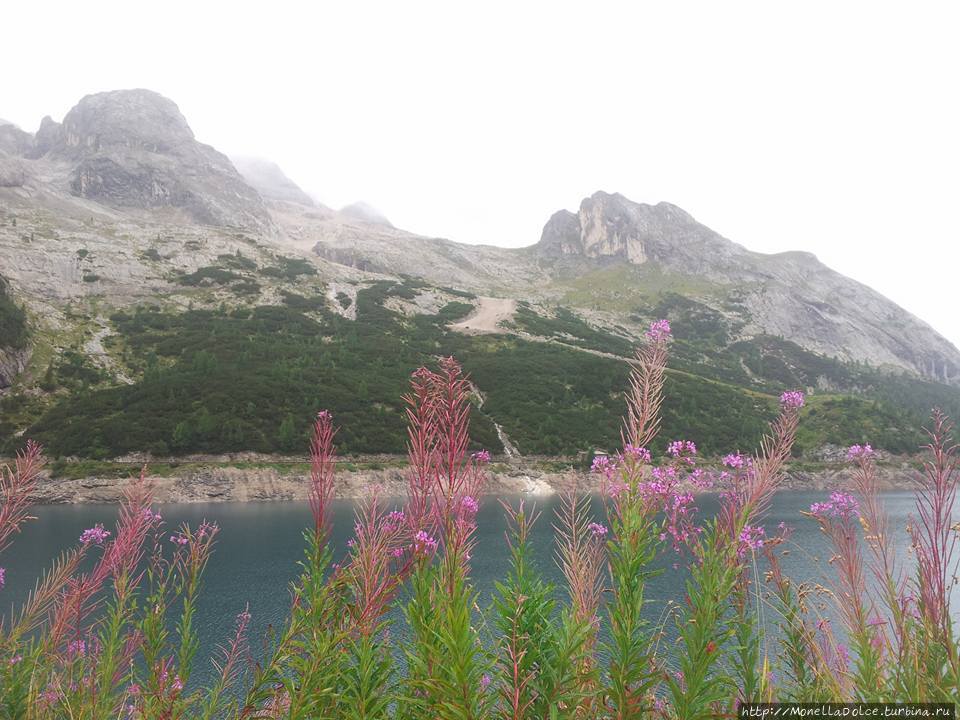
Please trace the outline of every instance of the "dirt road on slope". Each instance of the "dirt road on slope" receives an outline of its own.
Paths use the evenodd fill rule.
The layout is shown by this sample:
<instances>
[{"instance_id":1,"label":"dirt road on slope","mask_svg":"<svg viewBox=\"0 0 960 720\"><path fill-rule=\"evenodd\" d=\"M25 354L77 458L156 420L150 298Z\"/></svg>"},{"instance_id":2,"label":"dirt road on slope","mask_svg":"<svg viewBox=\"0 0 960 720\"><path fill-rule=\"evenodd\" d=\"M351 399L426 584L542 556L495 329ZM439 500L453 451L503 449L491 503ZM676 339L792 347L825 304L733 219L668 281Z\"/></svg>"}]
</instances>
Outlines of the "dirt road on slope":
<instances>
[{"instance_id":1,"label":"dirt road on slope","mask_svg":"<svg viewBox=\"0 0 960 720\"><path fill-rule=\"evenodd\" d=\"M500 327L500 323L511 320L516 310L517 301L513 299L488 297L478 297L479 304L472 313L462 320L449 325L449 329L469 335L500 333L507 331Z\"/></svg>"}]
</instances>

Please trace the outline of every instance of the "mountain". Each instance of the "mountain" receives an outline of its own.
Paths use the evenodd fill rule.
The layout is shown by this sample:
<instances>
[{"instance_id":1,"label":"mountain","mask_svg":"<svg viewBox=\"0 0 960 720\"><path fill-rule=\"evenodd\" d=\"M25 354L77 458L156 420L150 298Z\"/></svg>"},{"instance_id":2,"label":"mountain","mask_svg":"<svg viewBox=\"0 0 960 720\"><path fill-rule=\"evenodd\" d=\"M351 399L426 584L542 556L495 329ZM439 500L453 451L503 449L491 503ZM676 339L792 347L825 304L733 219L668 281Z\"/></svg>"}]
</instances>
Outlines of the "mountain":
<instances>
[{"instance_id":1,"label":"mountain","mask_svg":"<svg viewBox=\"0 0 960 720\"><path fill-rule=\"evenodd\" d=\"M87 95L58 123L47 116L34 134L0 122L0 443L12 449L26 437L38 437L57 455L103 458L146 452L161 456L189 453L303 451L308 420L321 406L334 409L344 426L340 445L347 452L400 452L404 443L401 395L412 368L441 354L455 354L472 374L480 404L474 442L497 449L508 439L524 453L554 454L615 445L628 357L651 319L667 316L675 329L664 431L695 436L707 452L752 447L784 388L802 387L811 394L798 447L810 453L828 442L870 442L899 453L922 442L921 424L934 403L960 413L960 352L931 328L873 290L828 268L807 252L760 255L726 239L672 204L642 204L601 191L548 218L538 241L517 250L406 233L363 202L335 210L315 202L269 160L229 157L197 141L175 103L145 89Z\"/></svg>"},{"instance_id":2,"label":"mountain","mask_svg":"<svg viewBox=\"0 0 960 720\"><path fill-rule=\"evenodd\" d=\"M246 182L252 187L265 199L295 203L310 207L316 203L298 186L286 176L278 165L268 160L259 158L240 156L233 156L231 160Z\"/></svg>"},{"instance_id":3,"label":"mountain","mask_svg":"<svg viewBox=\"0 0 960 720\"><path fill-rule=\"evenodd\" d=\"M928 325L873 290L826 267L808 252L791 252L769 255L752 252L707 228L678 207L665 203L649 205L634 203L620 195L599 192L582 201L578 215L562 211L549 220L534 251L545 258L615 259L636 266L657 266L664 275L691 278L710 287L699 294L706 304L721 313L734 302L743 307L735 312L743 323L740 333L745 337L765 334L785 337L810 351L849 361L868 362L877 366L913 372L927 378L954 384L960 379L960 352Z\"/></svg>"},{"instance_id":4,"label":"mountain","mask_svg":"<svg viewBox=\"0 0 960 720\"><path fill-rule=\"evenodd\" d=\"M377 225L381 225L392 228L393 226L386 217L375 208L364 202L356 202L340 208L340 214L360 221Z\"/></svg>"},{"instance_id":5,"label":"mountain","mask_svg":"<svg viewBox=\"0 0 960 720\"><path fill-rule=\"evenodd\" d=\"M198 141L177 106L168 99L148 90L124 90L87 95L67 113L61 125L45 118L35 136L9 131L10 125L0 128L1 144L7 155L28 157L46 183L61 191L117 209L146 210L174 209L181 212L183 221L210 225L251 227L265 232L273 225L259 195L246 183L225 155Z\"/></svg>"}]
</instances>

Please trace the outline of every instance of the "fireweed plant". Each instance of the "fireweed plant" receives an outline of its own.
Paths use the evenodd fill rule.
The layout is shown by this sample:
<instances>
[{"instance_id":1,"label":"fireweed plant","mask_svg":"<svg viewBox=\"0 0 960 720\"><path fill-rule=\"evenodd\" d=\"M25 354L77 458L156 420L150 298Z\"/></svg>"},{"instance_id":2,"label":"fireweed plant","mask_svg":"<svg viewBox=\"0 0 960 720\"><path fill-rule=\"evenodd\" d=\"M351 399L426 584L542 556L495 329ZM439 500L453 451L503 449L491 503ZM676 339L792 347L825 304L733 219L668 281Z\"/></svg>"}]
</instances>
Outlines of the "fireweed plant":
<instances>
[{"instance_id":1,"label":"fireweed plant","mask_svg":"<svg viewBox=\"0 0 960 720\"><path fill-rule=\"evenodd\" d=\"M524 504L502 506L508 521L509 572L495 587L492 605L482 609L470 575L477 519L490 454L469 451L470 381L452 357L414 372L405 402L408 422L408 496L401 508L388 508L375 497L360 505L345 556L336 564L329 542L336 459L334 418L320 411L312 428L309 503L314 522L304 532L305 549L286 621L266 638L261 660L254 661L247 636L251 617L245 608L214 659L214 681L203 689L190 682L199 647L193 620L203 577L219 529L211 523L169 529L154 508L146 472L128 486L115 527L92 526L46 570L23 605L0 618L0 718L136 719L221 718L568 719L701 718L731 716L740 703L756 701L954 701L960 690L960 656L949 603L958 568L952 514L959 476L950 420L935 411L909 537L910 567L897 557L878 488L875 453L869 445L850 447L854 493L834 492L808 510L832 545L830 583L794 583L782 572L781 559L791 544L788 526L768 535L763 522L790 455L805 397L796 390L782 394L779 413L754 455L727 454L718 469L702 464L693 441L675 439L656 463L650 449L657 437L671 333L666 320L652 324L632 363L619 453L594 460L606 517L595 518L588 494L564 494L553 522L562 588L549 584L531 558L530 533L540 514ZM43 460L39 446L30 443L0 475L0 554L26 521ZM664 566L687 573L684 597L652 609L646 586ZM713 490L720 500L713 518L697 521L694 490ZM6 579L0 555L0 591ZM407 626L392 635L392 622Z\"/></svg>"}]
</instances>

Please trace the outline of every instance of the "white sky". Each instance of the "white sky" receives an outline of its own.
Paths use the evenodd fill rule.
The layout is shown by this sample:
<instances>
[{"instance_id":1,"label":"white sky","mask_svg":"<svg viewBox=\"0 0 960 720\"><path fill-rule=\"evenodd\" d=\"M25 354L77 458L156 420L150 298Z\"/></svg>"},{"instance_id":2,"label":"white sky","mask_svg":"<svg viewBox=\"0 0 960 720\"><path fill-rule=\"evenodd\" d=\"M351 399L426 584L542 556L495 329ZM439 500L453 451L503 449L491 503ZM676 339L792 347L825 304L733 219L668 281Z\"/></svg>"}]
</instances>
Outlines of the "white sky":
<instances>
[{"instance_id":1,"label":"white sky","mask_svg":"<svg viewBox=\"0 0 960 720\"><path fill-rule=\"evenodd\" d=\"M960 344L960 316L955 312L960 236L957 202L960 197L960 5L950 2L631 2L615 3L301 2L65 2L4 2L0 116L33 131L45 113L59 120L84 93L145 86L177 101L199 139L231 154L258 155L275 161L301 186L332 207L363 199L384 212L397 227L466 242L519 246L535 243L549 214L603 188L642 202L672 201L715 230L749 248L766 252L800 249L891 297Z\"/></svg>"}]
</instances>

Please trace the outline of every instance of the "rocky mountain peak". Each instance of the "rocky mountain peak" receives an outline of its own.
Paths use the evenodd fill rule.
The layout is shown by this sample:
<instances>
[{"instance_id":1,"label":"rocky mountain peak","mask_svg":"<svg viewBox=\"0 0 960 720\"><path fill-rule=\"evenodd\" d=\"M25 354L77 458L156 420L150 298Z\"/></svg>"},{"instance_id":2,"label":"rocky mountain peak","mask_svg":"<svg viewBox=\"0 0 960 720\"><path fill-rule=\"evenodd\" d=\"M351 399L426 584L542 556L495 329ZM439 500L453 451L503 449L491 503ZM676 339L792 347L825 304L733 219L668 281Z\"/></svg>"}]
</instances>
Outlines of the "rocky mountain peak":
<instances>
[{"instance_id":1,"label":"rocky mountain peak","mask_svg":"<svg viewBox=\"0 0 960 720\"><path fill-rule=\"evenodd\" d=\"M149 210L170 208L181 212L193 221L203 224L241 227L260 232L273 232L274 224L259 194L245 182L227 157L213 148L198 142L176 103L153 91L135 89L106 92L85 96L66 115L61 125L45 117L36 136L28 144L19 143L18 155L43 163L67 178L65 191L113 207Z\"/></svg>"},{"instance_id":2,"label":"rocky mountain peak","mask_svg":"<svg viewBox=\"0 0 960 720\"><path fill-rule=\"evenodd\" d=\"M27 155L32 158L38 158L50 151L60 138L62 130L62 125L56 122L48 115L42 119L39 128L33 140L33 146Z\"/></svg>"},{"instance_id":3,"label":"rocky mountain peak","mask_svg":"<svg viewBox=\"0 0 960 720\"><path fill-rule=\"evenodd\" d=\"M21 155L25 153L32 147L33 141L32 136L15 125L8 122L0 122L0 152L12 155Z\"/></svg>"},{"instance_id":4,"label":"rocky mountain peak","mask_svg":"<svg viewBox=\"0 0 960 720\"><path fill-rule=\"evenodd\" d=\"M231 160L244 179L265 199L296 203L304 206L312 207L316 205L312 198L287 176L277 164L261 158L242 156L232 156Z\"/></svg>"},{"instance_id":5,"label":"rocky mountain peak","mask_svg":"<svg viewBox=\"0 0 960 720\"><path fill-rule=\"evenodd\" d=\"M554 214L544 227L540 241L535 248L548 256L579 255L589 258L618 258L633 264L642 264L652 260L671 265L682 261L702 265L706 258L721 259L730 254L737 246L701 224L681 208L663 201L654 205L633 202L618 193L597 192L582 201L577 214L564 210Z\"/></svg>"},{"instance_id":6,"label":"rocky mountain peak","mask_svg":"<svg viewBox=\"0 0 960 720\"><path fill-rule=\"evenodd\" d=\"M172 101L150 90L135 89L113 91L84 96L64 117L57 150L62 153L82 156L91 152L107 151L111 149L140 150L163 154L172 152L184 145L195 141L194 135L177 105Z\"/></svg>"}]
</instances>

